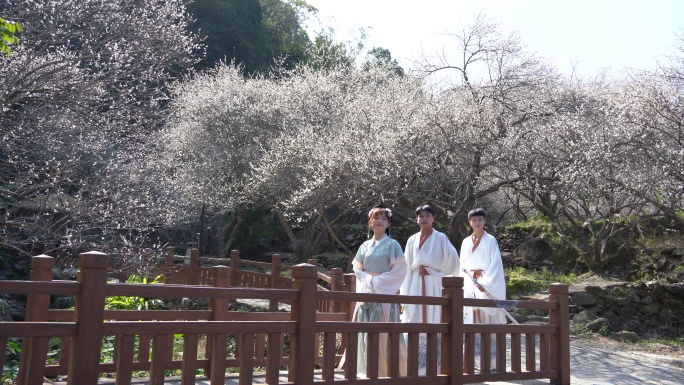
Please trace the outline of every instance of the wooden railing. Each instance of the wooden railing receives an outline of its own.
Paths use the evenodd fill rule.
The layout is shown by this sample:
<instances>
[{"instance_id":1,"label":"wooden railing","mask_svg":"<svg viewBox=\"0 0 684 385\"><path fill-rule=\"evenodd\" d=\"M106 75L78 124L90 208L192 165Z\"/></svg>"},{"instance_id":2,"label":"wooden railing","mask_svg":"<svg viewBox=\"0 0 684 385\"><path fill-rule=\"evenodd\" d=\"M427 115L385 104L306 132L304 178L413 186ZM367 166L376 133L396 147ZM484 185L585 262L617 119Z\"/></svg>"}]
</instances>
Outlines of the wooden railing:
<instances>
[{"instance_id":1,"label":"wooden railing","mask_svg":"<svg viewBox=\"0 0 684 385\"><path fill-rule=\"evenodd\" d=\"M240 251L232 250L228 259L201 257L197 248L192 248L186 264L179 265L174 262L176 258L174 247L169 247L161 257L163 263L158 263L145 270L137 269L133 266L111 265L108 269L121 282L125 282L130 275L137 274L143 274L149 278L162 276L165 284L196 285L214 285L211 273L212 267L200 267L200 262L210 262L214 264L226 264L229 268L229 287L269 288L278 289L291 289L293 284L291 273L293 266L282 263L282 255L273 253L271 262L262 262L240 259ZM317 272L318 280L328 283L329 288L319 285L317 289L325 291L354 291L355 281L350 277L345 278L341 268L333 268L328 275L320 271ZM343 304L326 301L320 301L318 305L318 312L342 312ZM278 301L272 300L269 304L269 311L278 311ZM317 266L317 259L309 259L307 263ZM265 272L259 272L245 267L259 268ZM290 277L282 274L286 272L290 272Z\"/></svg>"},{"instance_id":2,"label":"wooden railing","mask_svg":"<svg viewBox=\"0 0 684 385\"><path fill-rule=\"evenodd\" d=\"M149 372L150 384L163 384L166 371L179 370L183 384L195 384L197 369L203 369L211 384L224 384L226 369L239 367L239 384L251 384L254 370L265 370L266 384L278 384L281 366L288 369L288 384L313 385L315 373L318 369L322 380L315 383L328 385L381 384L455 384L549 378L553 384L570 384L569 362L568 286L559 284L549 285L549 301L520 301L506 304L520 308L549 310L549 325L463 325L463 306L497 307L496 301L463 299L462 278L443 277L444 294L443 298L368 294L318 290L316 268L304 263L293 268L293 287L288 289L230 288L229 268L220 266L212 268L213 286L163 285L142 285L107 282L108 255L90 251L80 256L78 282L50 281L54 259L46 256L33 257L32 281L0 281L0 293L28 294L26 320L22 322L3 322L0 326L0 353L10 338L21 338L23 344L18 383L24 385L42 384L44 376L67 374L68 384L96 384L99 375L113 372L118 384L129 384L135 371ZM340 313L321 313L315 308L318 301L338 302L349 306L356 301L435 305L442 306L443 322L438 324L367 323L350 322L347 309ZM138 296L148 298L209 298L209 311L104 311L105 298L110 296ZM291 312L244 313L228 311L229 300L237 298L249 298L291 302ZM366 333L369 342L368 379L356 380L357 343L360 333ZM378 379L378 341L381 333L387 333L390 346L390 377ZM488 360L482 359L481 368L475 368L475 336L482 335L481 350L483 359L491 352L491 335L496 334L496 371L490 373ZM426 332L428 343L428 366L426 376L417 377L418 336ZM49 309L51 295L76 296L75 311ZM408 343L408 376L400 377L398 365L399 340L404 332ZM114 341L114 359L110 362L101 362L102 340ZM58 363L47 364L49 339L59 339ZM339 343L342 339L349 341L345 368L340 372L337 367L341 352ZM226 358L228 343L236 343L236 354ZM436 361L438 346L441 346L441 369L438 374ZM174 356L173 344L180 345L181 352ZM506 348L506 339L511 341L510 355ZM0 368L6 358L0 354Z\"/></svg>"}]
</instances>

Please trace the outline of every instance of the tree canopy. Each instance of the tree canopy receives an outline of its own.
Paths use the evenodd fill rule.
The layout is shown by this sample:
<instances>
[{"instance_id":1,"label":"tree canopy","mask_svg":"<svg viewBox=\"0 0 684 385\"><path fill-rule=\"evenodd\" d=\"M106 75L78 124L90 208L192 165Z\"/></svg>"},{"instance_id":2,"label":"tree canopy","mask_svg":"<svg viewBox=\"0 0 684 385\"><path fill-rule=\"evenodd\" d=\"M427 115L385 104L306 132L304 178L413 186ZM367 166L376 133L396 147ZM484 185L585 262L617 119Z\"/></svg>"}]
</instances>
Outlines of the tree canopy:
<instances>
[{"instance_id":1,"label":"tree canopy","mask_svg":"<svg viewBox=\"0 0 684 385\"><path fill-rule=\"evenodd\" d=\"M164 120L163 107L168 99L166 85L194 63L198 49L195 36L188 32L183 0L157 2L122 0L104 2L97 0L7 0L0 11L9 18L22 22L22 43L13 49L11 57L2 58L0 69L0 171L0 209L3 234L0 245L16 252L32 255L34 244L40 251L45 244L61 245L64 249L77 250L95 240L122 239L149 227L136 213L148 204L140 195L126 192L122 171L131 161L129 156Z\"/></svg>"},{"instance_id":2,"label":"tree canopy","mask_svg":"<svg viewBox=\"0 0 684 385\"><path fill-rule=\"evenodd\" d=\"M176 193L175 202L207 202L217 208L262 207L276 212L298 255L304 260L316 251L317 240L329 236L342 248L335 226L381 200L397 206L399 214L427 201L437 208L453 236L464 236L466 211L476 206L491 208L496 221L544 217L551 221L590 269L599 270L619 253L619 245L611 245L617 235L639 226L639 219L659 214L681 222L683 187L678 165L682 162L681 101L676 75L678 62L641 77L582 80L560 76L550 64L528 50L516 34L502 34L496 24L481 17L455 35L451 57L424 58L418 74L398 76L390 55L381 49L373 51L374 59L358 66L344 46L321 38L308 53L309 60L292 68L275 68L278 77L254 76L243 80L240 67L226 65L177 86L170 123L157 141L168 145L159 161ZM430 79L440 73L450 73L450 83L433 88ZM573 231L585 232L587 239L573 240L566 236Z\"/></svg>"},{"instance_id":3,"label":"tree canopy","mask_svg":"<svg viewBox=\"0 0 684 385\"><path fill-rule=\"evenodd\" d=\"M246 73L265 72L278 60L283 60L288 66L306 59L305 52L311 40L302 26L306 18L315 13L315 9L302 0L196 0L188 4L188 10L195 20L191 25L193 31L202 36L207 47L207 53L197 68L211 68L221 61L229 62L234 61L241 65Z\"/></svg>"},{"instance_id":4,"label":"tree canopy","mask_svg":"<svg viewBox=\"0 0 684 385\"><path fill-rule=\"evenodd\" d=\"M657 216L679 225L684 223L683 116L684 45L654 71L623 71L615 76L580 79L561 75L541 57L529 51L516 33L504 34L496 24L481 16L451 35L452 43L440 57L423 57L412 72L404 71L388 50L378 46L366 52L361 42L355 48L322 33L310 41L301 23L316 10L299 0L168 0L163 2L78 0L7 0L0 8L4 17L21 22L21 44L12 47L12 56L0 56L0 194L1 248L24 255L45 251L41 245L52 244L55 251L97 248L108 251L159 246L150 234L169 224L180 228L205 207L211 212L274 212L300 260L308 258L330 239L337 247L351 253L339 235L340 225L358 218L379 200L395 206L398 216L410 217L414 207L427 202L435 206L446 231L454 238L465 235L465 213L474 206L486 206L493 223L543 217L573 247L582 263L597 272L617 256L624 245L615 243L619 234L637 234L644 219ZM572 231L583 234L583 239L569 239Z\"/></svg>"}]
</instances>

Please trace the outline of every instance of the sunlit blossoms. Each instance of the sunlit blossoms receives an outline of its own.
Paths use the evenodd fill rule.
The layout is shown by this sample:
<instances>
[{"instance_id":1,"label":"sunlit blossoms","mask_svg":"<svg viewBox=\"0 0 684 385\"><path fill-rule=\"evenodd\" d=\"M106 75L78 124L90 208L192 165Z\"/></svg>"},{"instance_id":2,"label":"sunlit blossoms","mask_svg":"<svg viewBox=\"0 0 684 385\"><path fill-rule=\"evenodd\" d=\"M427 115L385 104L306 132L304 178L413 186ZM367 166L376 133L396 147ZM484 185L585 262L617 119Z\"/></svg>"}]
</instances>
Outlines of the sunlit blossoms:
<instances>
[{"instance_id":1,"label":"sunlit blossoms","mask_svg":"<svg viewBox=\"0 0 684 385\"><path fill-rule=\"evenodd\" d=\"M145 228L134 214L146 199L126 192L125 176L117 173L131 163L130 151L141 145L149 133L157 129L163 121L162 107L168 100L165 85L196 61L199 50L194 37L186 32L187 22L183 0L156 1L116 0L110 1L88 0L7 0L2 7L3 16L22 23L21 44L13 48L11 57L0 58L0 131L2 138L0 146L0 186L3 196L2 211L4 215L2 241L4 246L30 255L34 244L40 251L45 244L64 250L78 249L106 239L131 239L130 230ZM133 210L118 202L132 203Z\"/></svg>"}]
</instances>

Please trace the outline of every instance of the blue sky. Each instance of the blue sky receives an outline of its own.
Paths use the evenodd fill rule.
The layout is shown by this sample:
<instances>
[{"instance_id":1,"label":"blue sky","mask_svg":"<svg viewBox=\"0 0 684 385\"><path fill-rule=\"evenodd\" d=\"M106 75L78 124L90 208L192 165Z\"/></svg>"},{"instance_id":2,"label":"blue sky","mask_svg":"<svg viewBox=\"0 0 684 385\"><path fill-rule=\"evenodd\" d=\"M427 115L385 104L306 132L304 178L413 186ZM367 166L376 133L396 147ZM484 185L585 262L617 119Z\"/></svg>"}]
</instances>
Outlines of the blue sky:
<instances>
[{"instance_id":1,"label":"blue sky","mask_svg":"<svg viewBox=\"0 0 684 385\"><path fill-rule=\"evenodd\" d=\"M574 64L579 74L590 75L604 69L617 71L624 67L646 69L654 67L657 59L675 52L676 34L684 34L684 1L678 0L545 0L424 0L418 1L398 0L306 0L319 9L318 21L309 22L309 31L320 30L321 25L335 27L339 40L353 40L359 36L359 28L368 27L366 43L369 47L380 46L389 49L405 68L412 68L411 61L424 52L429 55L450 45L444 34L458 32L463 22L471 22L476 14L482 13L500 23L503 32L517 31L530 50L554 63L561 72L569 73Z\"/></svg>"}]
</instances>

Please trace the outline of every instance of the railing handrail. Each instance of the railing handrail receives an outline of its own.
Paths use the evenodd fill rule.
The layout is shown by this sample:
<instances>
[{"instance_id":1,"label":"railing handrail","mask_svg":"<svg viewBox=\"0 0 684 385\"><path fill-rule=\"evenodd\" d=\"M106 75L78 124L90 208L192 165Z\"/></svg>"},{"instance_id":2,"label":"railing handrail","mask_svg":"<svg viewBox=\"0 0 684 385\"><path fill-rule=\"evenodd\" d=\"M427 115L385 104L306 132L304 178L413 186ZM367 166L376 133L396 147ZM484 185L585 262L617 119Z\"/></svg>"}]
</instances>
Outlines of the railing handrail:
<instances>
[{"instance_id":1,"label":"railing handrail","mask_svg":"<svg viewBox=\"0 0 684 385\"><path fill-rule=\"evenodd\" d=\"M332 381L334 366L341 356L336 346L339 333L348 341L350 360L355 362L357 333L368 333L369 341L376 341L380 334L389 334L391 343L398 344L400 334L408 332L409 358L416 354L418 334L427 333L429 357L436 357L438 334L451 342L442 344L442 374L453 384L498 380L549 378L555 383L569 384L569 365L568 286L555 284L549 286L549 301L520 301L513 304L518 307L549 309L549 323L540 325L463 325L463 305L494 306L513 306L490 300L463 299L463 278L443 277L444 298L318 291L316 281L318 275L314 266L303 264L292 269L294 283L291 289L264 289L228 287L230 268L218 266L212 269L213 286L177 285L150 285L106 283L107 255L92 252L81 254L79 278L77 283L51 282L51 264L46 258L37 259L31 278L47 282L0 282L0 293L7 289L29 292L26 322L5 322L0 330L0 346L10 337L24 337L19 384L39 384L47 370L52 374L67 373L69 384L95 383L99 373L116 371L124 383L134 369L149 371L152 382L161 382L168 367L180 368L187 381L194 380L197 367L205 368L212 383L221 383L227 366L240 366L240 383L251 383L251 370L256 366L266 367L268 384L276 384L280 365L288 366L289 383L313 385L314 362L322 364L324 381ZM323 300L410 303L442 306L443 322L433 324L411 323L356 323L349 319L348 312L323 314L316 312L316 302ZM209 311L162 310L141 312L104 311L104 303L106 296L133 295L144 297L175 297L181 294L185 297L210 298ZM484 360L481 373L475 373L473 367L474 335L482 333L483 349L491 349L488 334L511 334L513 370L489 373L489 364ZM292 312L242 313L228 311L229 298L287 299L292 302ZM76 294L75 311L49 310L49 295L54 288ZM114 334L119 351L114 362L101 363L99 355L102 337ZM44 337L61 337L63 345L59 365L46 366L48 339ZM181 361L170 358L173 334L184 334L184 349L190 349ZM226 358L226 336L234 333L243 352L234 358ZM197 334L208 335L206 359L197 359ZM352 364L345 369L345 380L334 380L341 385L359 382ZM527 358L524 371L520 368L521 336L525 339ZM290 334L290 355L284 355L282 340L284 334ZM139 361L133 359L134 336L140 336ZM432 366L424 381L436 379L436 364ZM535 353L534 336L540 339L539 351ZM507 358L504 352L497 351L497 361ZM416 367L409 365L409 376L415 376ZM533 360L537 353L541 360L538 369ZM268 340L256 340L255 336L268 336ZM66 322L50 322L49 319L66 319ZM391 376L398 376L395 366ZM68 357L79 357L78 363ZM465 353L460 347L465 340ZM319 348L319 333L323 341Z\"/></svg>"}]
</instances>

